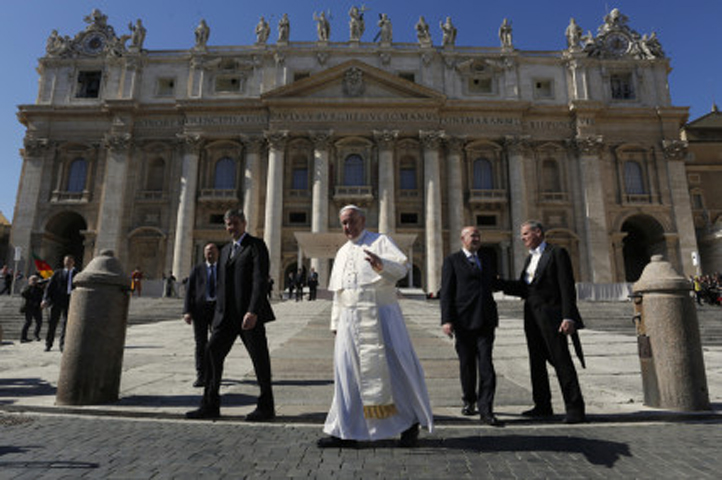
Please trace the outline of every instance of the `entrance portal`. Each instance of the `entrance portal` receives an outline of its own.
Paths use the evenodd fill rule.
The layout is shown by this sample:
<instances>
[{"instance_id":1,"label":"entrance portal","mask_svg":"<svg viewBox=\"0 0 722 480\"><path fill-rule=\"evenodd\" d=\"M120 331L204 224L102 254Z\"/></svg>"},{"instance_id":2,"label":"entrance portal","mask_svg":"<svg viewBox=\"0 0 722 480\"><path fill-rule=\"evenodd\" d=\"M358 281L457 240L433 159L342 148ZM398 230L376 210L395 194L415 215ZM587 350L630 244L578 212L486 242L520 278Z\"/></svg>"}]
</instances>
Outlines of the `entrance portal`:
<instances>
[{"instance_id":1,"label":"entrance portal","mask_svg":"<svg viewBox=\"0 0 722 480\"><path fill-rule=\"evenodd\" d=\"M87 230L87 224L84 218L80 215L74 212L63 212L51 218L46 225L45 231L42 238L41 255L54 269L61 265L63 257L67 255L71 255L75 258L76 268L82 269L84 260L84 238L81 232Z\"/></svg>"},{"instance_id":2,"label":"entrance portal","mask_svg":"<svg viewBox=\"0 0 722 480\"><path fill-rule=\"evenodd\" d=\"M645 215L636 215L626 220L620 229L627 234L623 241L623 252L625 271L625 281L630 282L636 282L653 255L660 254L667 257L667 251L663 227L652 217Z\"/></svg>"}]
</instances>

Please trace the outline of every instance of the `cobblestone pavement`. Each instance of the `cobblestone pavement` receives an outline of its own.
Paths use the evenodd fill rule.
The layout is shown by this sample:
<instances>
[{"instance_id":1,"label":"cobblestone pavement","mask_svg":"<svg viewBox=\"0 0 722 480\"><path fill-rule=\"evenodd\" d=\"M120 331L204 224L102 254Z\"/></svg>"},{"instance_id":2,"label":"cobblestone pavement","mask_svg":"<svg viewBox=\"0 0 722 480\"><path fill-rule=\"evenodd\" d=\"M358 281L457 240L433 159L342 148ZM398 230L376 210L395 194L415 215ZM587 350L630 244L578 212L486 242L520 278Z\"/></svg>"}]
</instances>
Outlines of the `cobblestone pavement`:
<instances>
[{"instance_id":1,"label":"cobblestone pavement","mask_svg":"<svg viewBox=\"0 0 722 480\"><path fill-rule=\"evenodd\" d=\"M515 426L498 429L487 427L442 427L433 434L423 434L417 449L397 448L392 441L364 444L358 449L318 449L314 443L321 433L317 425L289 424L253 425L223 422L157 421L38 415L0 415L0 479L131 479L262 478L267 479L304 478L371 479L375 478L448 479L479 478L505 479L566 478L630 478L649 479L718 478L722 463L719 453L722 431L718 422L614 424L574 426Z\"/></svg>"}]
</instances>

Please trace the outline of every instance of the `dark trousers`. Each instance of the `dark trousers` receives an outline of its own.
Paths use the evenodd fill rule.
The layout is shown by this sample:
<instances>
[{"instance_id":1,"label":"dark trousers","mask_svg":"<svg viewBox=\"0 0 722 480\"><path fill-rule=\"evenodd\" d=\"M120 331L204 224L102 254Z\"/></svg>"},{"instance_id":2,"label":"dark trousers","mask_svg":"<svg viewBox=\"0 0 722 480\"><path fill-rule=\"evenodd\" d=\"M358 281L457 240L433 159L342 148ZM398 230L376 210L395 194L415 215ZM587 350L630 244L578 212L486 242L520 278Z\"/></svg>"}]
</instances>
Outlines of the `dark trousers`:
<instances>
[{"instance_id":1,"label":"dark trousers","mask_svg":"<svg viewBox=\"0 0 722 480\"><path fill-rule=\"evenodd\" d=\"M42 323L42 309L38 307L36 308L26 308L25 315L25 323L22 329L21 339L28 340L27 334L30 327L34 319L35 322L34 338L39 339Z\"/></svg>"},{"instance_id":2,"label":"dark trousers","mask_svg":"<svg viewBox=\"0 0 722 480\"><path fill-rule=\"evenodd\" d=\"M315 286L309 286L309 300L311 301L316 300L317 296L317 287Z\"/></svg>"},{"instance_id":3,"label":"dark trousers","mask_svg":"<svg viewBox=\"0 0 722 480\"><path fill-rule=\"evenodd\" d=\"M195 346L195 366L198 380L204 380L207 368L206 349L208 343L210 328L212 324L215 308L215 302L206 302L203 306L193 313L193 318L192 323L194 332Z\"/></svg>"},{"instance_id":4,"label":"dark trousers","mask_svg":"<svg viewBox=\"0 0 722 480\"><path fill-rule=\"evenodd\" d=\"M534 316L527 305L525 309L525 319L524 323L529 357L531 375L533 398L536 407L542 409L551 409L551 392L546 362L548 361L555 369L563 396L567 414L584 414L584 402L575 368L569 350L567 336L558 332L558 325L553 322L543 321Z\"/></svg>"},{"instance_id":5,"label":"dark trousers","mask_svg":"<svg viewBox=\"0 0 722 480\"><path fill-rule=\"evenodd\" d=\"M496 383L496 376L492 360L493 343L495 336L493 330L489 332L485 330L455 330L455 345L460 364L460 375L464 404L476 405L480 414L485 415L493 415L493 405Z\"/></svg>"},{"instance_id":6,"label":"dark trousers","mask_svg":"<svg viewBox=\"0 0 722 480\"><path fill-rule=\"evenodd\" d=\"M56 330L60 321L60 330L59 347L61 351L63 350L68 316L68 304L58 304L60 305L52 304L50 311L50 317L48 323L48 331L46 337L46 348L52 348L54 342Z\"/></svg>"},{"instance_id":7,"label":"dark trousers","mask_svg":"<svg viewBox=\"0 0 722 480\"><path fill-rule=\"evenodd\" d=\"M220 408L220 397L219 393L223 372L224 362L237 336L240 336L251 358L260 390L260 395L257 401L257 408L264 412L273 412L275 408L272 389L270 356L267 342L265 325L259 322L252 330L241 330L239 321L224 321L222 325L214 327L206 350L207 359L209 368L206 373L204 394L201 408L214 409Z\"/></svg>"},{"instance_id":8,"label":"dark trousers","mask_svg":"<svg viewBox=\"0 0 722 480\"><path fill-rule=\"evenodd\" d=\"M303 286L297 286L295 290L295 297L296 301L301 301L303 297Z\"/></svg>"}]
</instances>

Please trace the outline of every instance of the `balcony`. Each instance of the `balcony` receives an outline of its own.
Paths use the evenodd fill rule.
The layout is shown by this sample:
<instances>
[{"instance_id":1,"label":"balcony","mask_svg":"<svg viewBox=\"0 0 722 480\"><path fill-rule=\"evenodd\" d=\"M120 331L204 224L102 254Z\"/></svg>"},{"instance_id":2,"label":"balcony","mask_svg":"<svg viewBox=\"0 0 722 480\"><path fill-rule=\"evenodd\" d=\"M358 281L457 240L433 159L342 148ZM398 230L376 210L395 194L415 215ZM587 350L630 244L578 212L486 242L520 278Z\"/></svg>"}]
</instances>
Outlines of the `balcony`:
<instances>
[{"instance_id":1,"label":"balcony","mask_svg":"<svg viewBox=\"0 0 722 480\"><path fill-rule=\"evenodd\" d=\"M469 202L474 204L487 203L503 203L507 202L507 191L504 189L472 189L470 191Z\"/></svg>"},{"instance_id":2,"label":"balcony","mask_svg":"<svg viewBox=\"0 0 722 480\"><path fill-rule=\"evenodd\" d=\"M205 189L201 189L199 193L199 202L217 207L230 207L238 204L240 201L238 197L238 193L236 189L216 189L209 188Z\"/></svg>"},{"instance_id":3,"label":"balcony","mask_svg":"<svg viewBox=\"0 0 722 480\"><path fill-rule=\"evenodd\" d=\"M288 196L292 198L307 198L311 196L311 191L307 189L292 189L288 191Z\"/></svg>"},{"instance_id":4,"label":"balcony","mask_svg":"<svg viewBox=\"0 0 722 480\"><path fill-rule=\"evenodd\" d=\"M628 204L643 204L648 205L654 203L655 200L651 194L623 194L622 199L623 203Z\"/></svg>"},{"instance_id":5,"label":"balcony","mask_svg":"<svg viewBox=\"0 0 722 480\"><path fill-rule=\"evenodd\" d=\"M85 190L81 192L74 192L54 190L51 195L51 203L63 203L70 204L85 203L89 203L91 195L89 191Z\"/></svg>"},{"instance_id":6,"label":"balcony","mask_svg":"<svg viewBox=\"0 0 722 480\"><path fill-rule=\"evenodd\" d=\"M161 202L166 200L165 193L161 190L142 190L137 192L137 200L145 202Z\"/></svg>"},{"instance_id":7,"label":"balcony","mask_svg":"<svg viewBox=\"0 0 722 480\"><path fill-rule=\"evenodd\" d=\"M371 186L335 186L334 200L338 201L363 203L373 200L373 191Z\"/></svg>"},{"instance_id":8,"label":"balcony","mask_svg":"<svg viewBox=\"0 0 722 480\"><path fill-rule=\"evenodd\" d=\"M568 194L565 192L541 192L540 195L540 201L544 203L563 203L568 202Z\"/></svg>"}]
</instances>

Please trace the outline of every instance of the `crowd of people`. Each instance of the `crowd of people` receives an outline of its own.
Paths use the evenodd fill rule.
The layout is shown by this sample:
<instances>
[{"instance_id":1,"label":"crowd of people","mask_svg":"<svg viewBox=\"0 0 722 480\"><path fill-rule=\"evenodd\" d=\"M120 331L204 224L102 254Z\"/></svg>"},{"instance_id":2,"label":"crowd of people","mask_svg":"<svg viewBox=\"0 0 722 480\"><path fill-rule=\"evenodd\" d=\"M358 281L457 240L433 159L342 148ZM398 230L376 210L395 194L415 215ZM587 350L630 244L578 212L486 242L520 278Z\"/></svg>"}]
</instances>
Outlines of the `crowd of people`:
<instances>
[{"instance_id":1,"label":"crowd of people","mask_svg":"<svg viewBox=\"0 0 722 480\"><path fill-rule=\"evenodd\" d=\"M690 279L695 296L696 301L698 305L708 304L711 305L722 305L722 273L713 273L715 274L692 276Z\"/></svg>"}]
</instances>

